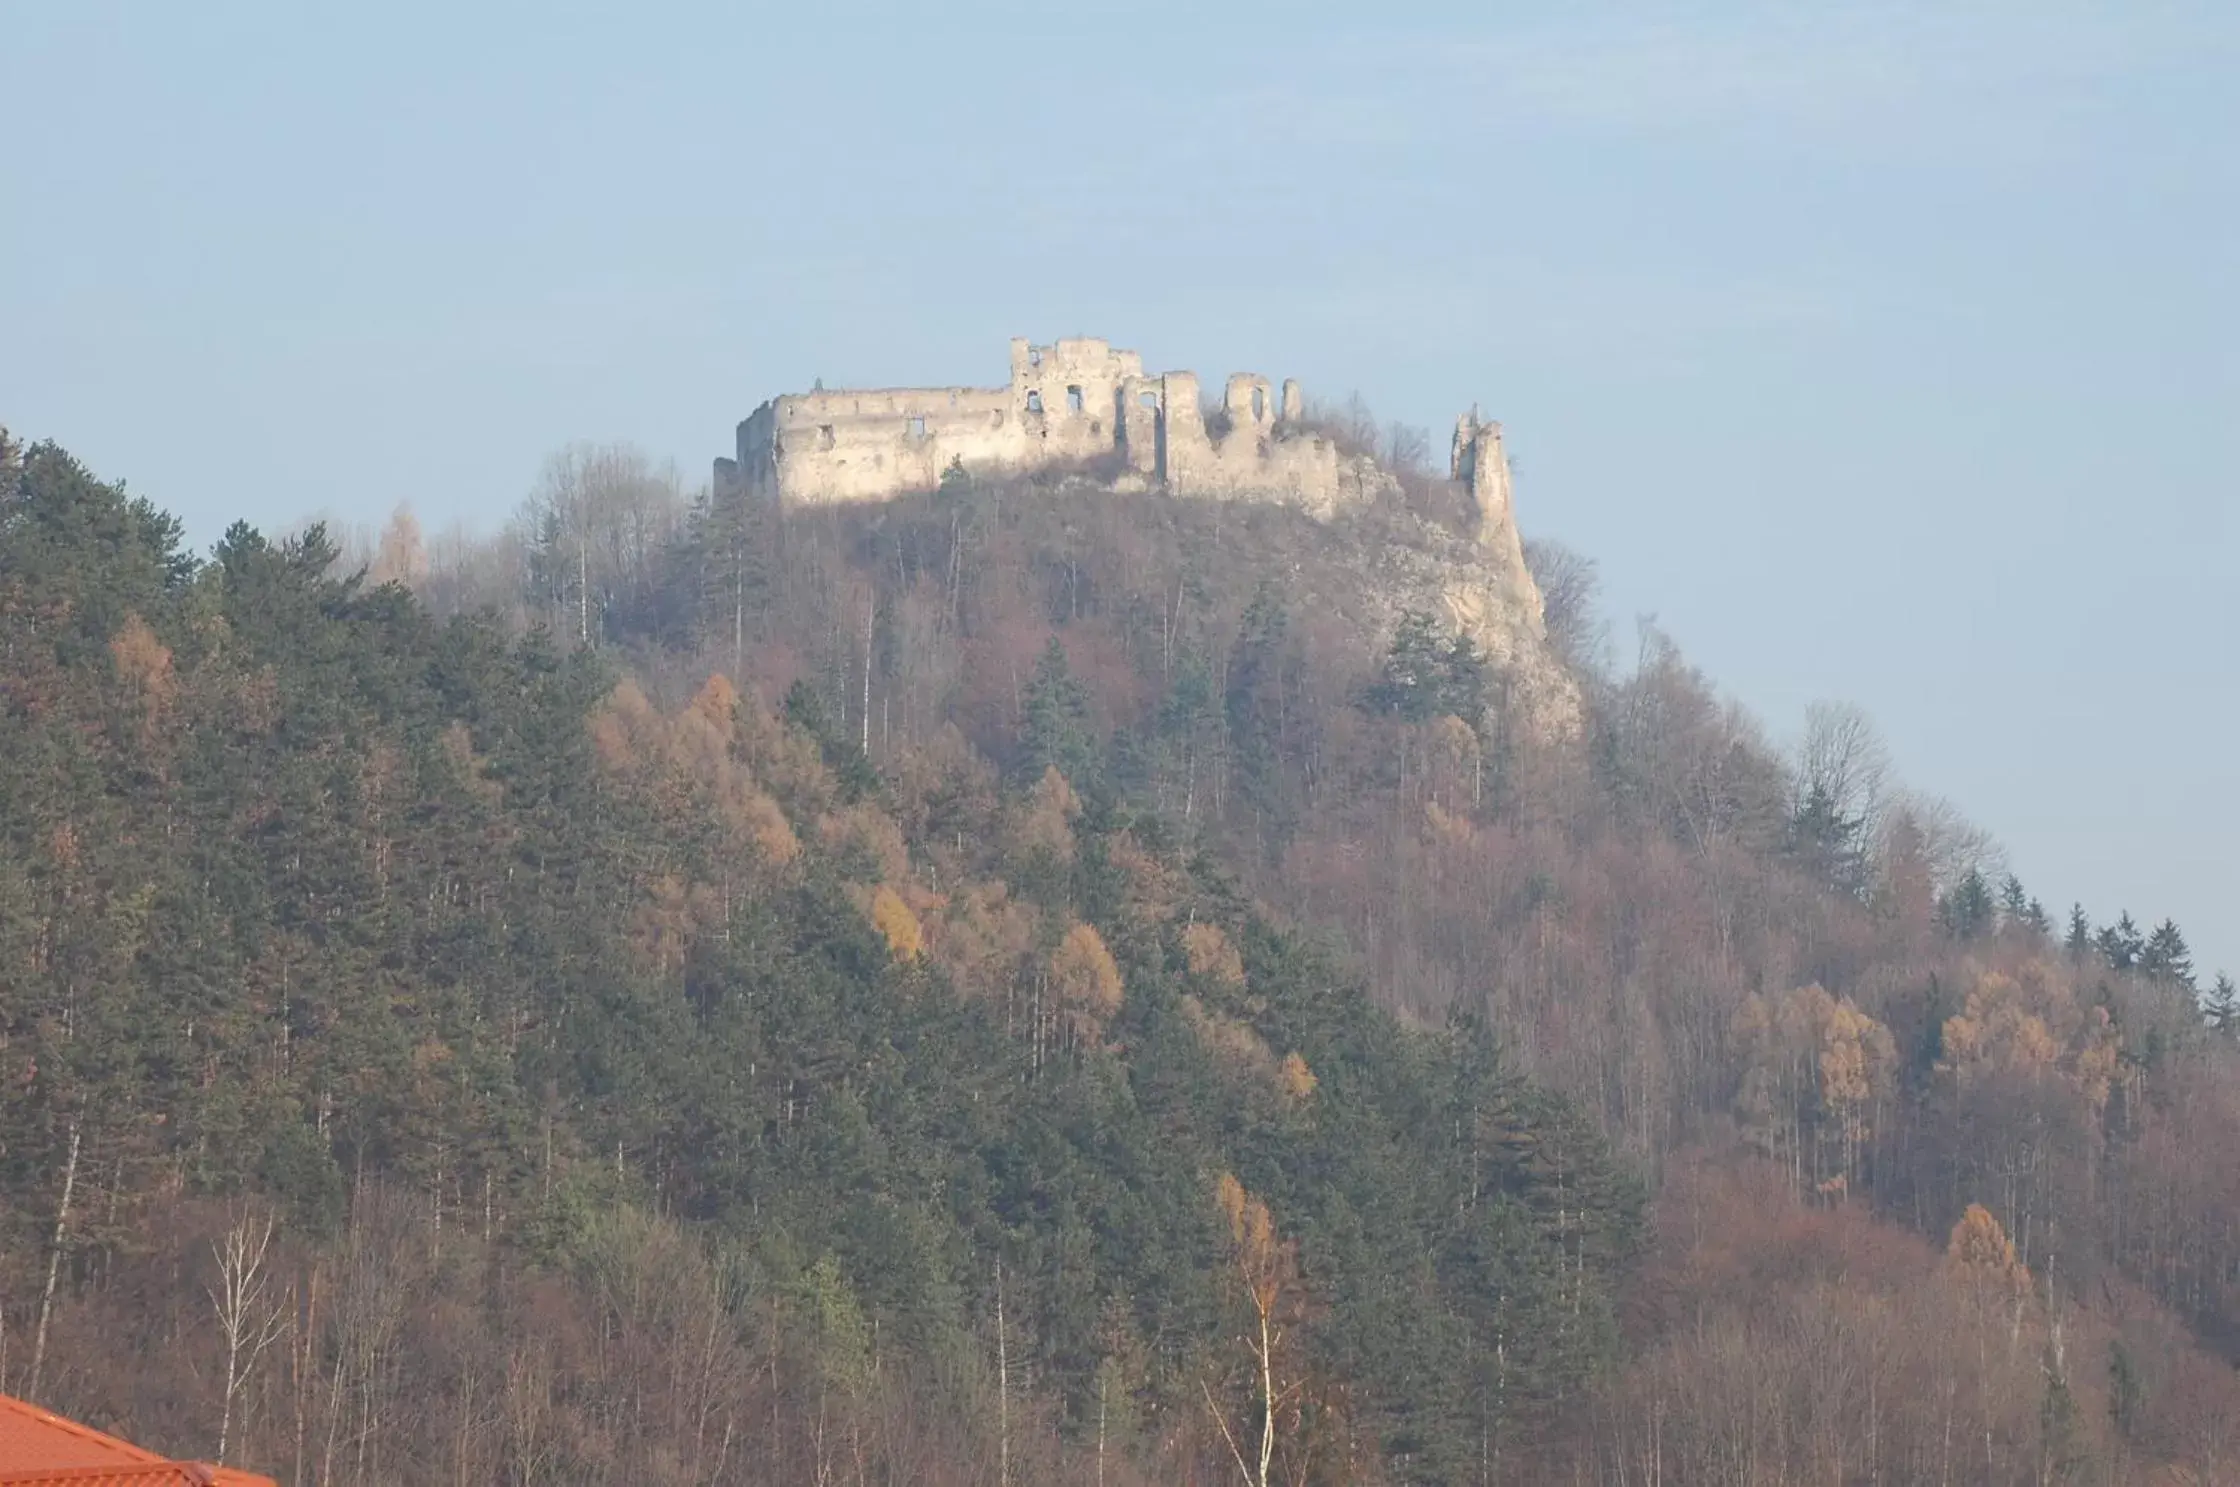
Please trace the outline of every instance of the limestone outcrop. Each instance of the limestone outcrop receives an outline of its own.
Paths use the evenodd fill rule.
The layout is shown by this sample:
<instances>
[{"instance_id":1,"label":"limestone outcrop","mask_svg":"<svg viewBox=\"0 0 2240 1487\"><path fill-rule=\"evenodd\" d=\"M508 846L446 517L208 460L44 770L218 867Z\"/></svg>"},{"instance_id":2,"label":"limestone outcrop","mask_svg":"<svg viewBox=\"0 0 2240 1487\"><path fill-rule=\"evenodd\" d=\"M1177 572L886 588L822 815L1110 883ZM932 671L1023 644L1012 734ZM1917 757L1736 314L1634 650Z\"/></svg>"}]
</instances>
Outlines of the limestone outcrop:
<instances>
[{"instance_id":1,"label":"limestone outcrop","mask_svg":"<svg viewBox=\"0 0 2240 1487\"><path fill-rule=\"evenodd\" d=\"M978 477L1050 470L1098 471L1113 490L1160 490L1186 499L1283 504L1325 523L1368 508L1399 488L1396 479L1369 457L1349 454L1309 418L1299 382L1240 372L1227 378L1218 404L1205 403L1197 375L1184 370L1147 375L1140 354L1095 338L1067 338L1043 346L1015 337L1010 346L1010 378L1004 386L817 390L768 399L737 427L734 456L715 461L715 493L796 507L878 502L935 487L952 464ZM1384 585L1397 607L1432 608L1511 678L1526 712L1544 734L1574 731L1580 716L1576 688L1546 646L1542 599L1525 562L1512 507L1511 475L1498 422L1482 421L1474 409L1457 421L1449 473L1472 501L1472 527L1465 541L1435 540L1365 557L1389 571Z\"/></svg>"}]
</instances>

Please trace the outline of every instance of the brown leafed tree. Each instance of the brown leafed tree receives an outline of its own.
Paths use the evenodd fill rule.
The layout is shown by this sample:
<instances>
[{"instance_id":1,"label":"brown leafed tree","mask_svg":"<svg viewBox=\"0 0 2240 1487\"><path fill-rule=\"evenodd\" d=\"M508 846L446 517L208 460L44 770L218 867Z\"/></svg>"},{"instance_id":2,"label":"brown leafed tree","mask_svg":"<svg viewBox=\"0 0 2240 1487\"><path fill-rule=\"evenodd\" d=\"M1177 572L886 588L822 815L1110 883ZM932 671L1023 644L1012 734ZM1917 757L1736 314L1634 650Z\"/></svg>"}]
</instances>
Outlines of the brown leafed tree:
<instances>
[{"instance_id":1,"label":"brown leafed tree","mask_svg":"<svg viewBox=\"0 0 2240 1487\"><path fill-rule=\"evenodd\" d=\"M1246 1304L1246 1331L1241 1340L1249 1361L1251 1418L1233 1420L1217 1399L1210 1384L1202 1385L1204 1396L1241 1480L1249 1487L1269 1487L1279 1451L1279 1432L1286 1420L1296 1427L1306 1383L1291 1358L1292 1332L1305 1303L1294 1242L1279 1239L1267 1204L1247 1191L1233 1174L1223 1173L1216 1182L1216 1200L1226 1221L1234 1278ZM1304 1478L1306 1462L1291 1461L1291 1476ZM1303 1449L1305 1442L1294 1428L1292 1445Z\"/></svg>"}]
</instances>

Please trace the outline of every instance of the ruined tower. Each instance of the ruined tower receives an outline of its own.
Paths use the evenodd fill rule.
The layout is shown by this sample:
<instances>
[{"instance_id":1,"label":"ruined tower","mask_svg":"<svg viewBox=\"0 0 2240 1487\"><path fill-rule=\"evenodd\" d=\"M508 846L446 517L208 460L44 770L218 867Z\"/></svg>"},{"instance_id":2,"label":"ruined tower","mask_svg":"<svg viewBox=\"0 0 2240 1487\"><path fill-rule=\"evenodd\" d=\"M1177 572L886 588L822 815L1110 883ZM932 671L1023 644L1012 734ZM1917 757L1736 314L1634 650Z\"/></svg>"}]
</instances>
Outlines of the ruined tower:
<instances>
[{"instance_id":1,"label":"ruined tower","mask_svg":"<svg viewBox=\"0 0 2240 1487\"><path fill-rule=\"evenodd\" d=\"M1069 338L1042 345L1017 337L1010 344L1010 377L1006 386L819 390L770 399L738 426L735 457L716 461L717 491L745 490L789 506L875 501L933 487L953 462L971 471L1000 474L1109 461L1126 476L1182 494L1222 499L1274 499L1327 515L1343 501L1347 487L1334 441L1305 425L1303 393L1296 378L1276 386L1258 373L1233 374L1210 423L1193 373L1146 374L1140 355L1095 338Z\"/></svg>"}]
</instances>

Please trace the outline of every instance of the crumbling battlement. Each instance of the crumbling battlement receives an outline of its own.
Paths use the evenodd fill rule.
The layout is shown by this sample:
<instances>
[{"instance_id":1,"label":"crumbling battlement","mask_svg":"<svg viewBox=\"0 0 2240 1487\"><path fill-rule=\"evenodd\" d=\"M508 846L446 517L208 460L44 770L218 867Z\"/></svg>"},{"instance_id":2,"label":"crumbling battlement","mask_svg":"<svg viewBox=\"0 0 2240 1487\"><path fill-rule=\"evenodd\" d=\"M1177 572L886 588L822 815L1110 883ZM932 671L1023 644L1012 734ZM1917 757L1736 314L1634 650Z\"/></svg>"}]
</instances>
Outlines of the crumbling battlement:
<instances>
[{"instance_id":1,"label":"crumbling battlement","mask_svg":"<svg viewBox=\"0 0 2240 1487\"><path fill-rule=\"evenodd\" d=\"M1070 338L1042 346L1014 338L1007 386L819 391L774 397L738 426L735 458L715 461L717 494L743 491L790 506L879 501L935 486L953 462L974 473L1013 473L1102 460L1116 463L1119 483L1201 498L1264 500L1294 505L1322 518L1373 499L1386 478L1366 459L1344 457L1329 435L1307 424L1300 384L1242 372L1228 378L1210 426L1195 373L1146 374L1139 354L1094 338ZM1477 495L1481 517L1508 528L1508 477L1497 424L1479 425L1474 411L1457 431L1453 473Z\"/></svg>"}]
</instances>

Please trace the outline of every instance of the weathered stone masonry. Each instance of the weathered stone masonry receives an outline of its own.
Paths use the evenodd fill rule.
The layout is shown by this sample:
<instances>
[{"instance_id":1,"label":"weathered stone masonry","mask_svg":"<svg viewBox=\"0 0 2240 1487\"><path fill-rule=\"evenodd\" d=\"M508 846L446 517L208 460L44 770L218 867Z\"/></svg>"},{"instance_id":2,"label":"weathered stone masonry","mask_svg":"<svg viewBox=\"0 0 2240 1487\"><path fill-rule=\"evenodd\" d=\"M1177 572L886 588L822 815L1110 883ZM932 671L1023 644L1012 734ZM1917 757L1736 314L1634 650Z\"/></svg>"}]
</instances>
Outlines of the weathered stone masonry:
<instances>
[{"instance_id":1,"label":"weathered stone masonry","mask_svg":"<svg viewBox=\"0 0 2240 1487\"><path fill-rule=\"evenodd\" d=\"M795 507L880 501L935 487L952 461L978 474L1002 474L1093 463L1116 490L1162 488L1181 497L1285 503L1323 520L1371 502L1397 483L1367 455L1348 456L1306 418L1299 383L1240 373L1229 377L1210 421L1192 372L1145 373L1140 355L1091 337L1041 345L1014 338L1006 386L816 391L773 398L738 426L735 457L715 461L715 490ZM1523 559L1500 425L1480 419L1474 409L1457 421L1449 472L1474 500L1474 530L1462 550L1434 571L1391 581L1396 604L1433 604L1515 679L1523 705L1545 732L1576 732L1577 690L1546 650L1541 596Z\"/></svg>"},{"instance_id":2,"label":"weathered stone masonry","mask_svg":"<svg viewBox=\"0 0 2240 1487\"><path fill-rule=\"evenodd\" d=\"M935 486L952 461L975 473L1015 473L1098 460L1116 463L1119 483L1200 498L1265 500L1296 506L1322 518L1371 499L1389 480L1370 460L1343 457L1332 439L1306 422L1300 383L1241 372L1228 378L1210 428L1196 375L1185 371L1146 375L1140 355L1095 338L1069 338L1043 346L1015 337L1010 346L1010 379L1006 386L828 390L774 397L738 426L735 457L715 462L717 492L746 491L788 506L872 502ZM1488 539L1515 541L1499 427L1471 413L1458 425L1451 473L1474 493Z\"/></svg>"},{"instance_id":3,"label":"weathered stone masonry","mask_svg":"<svg viewBox=\"0 0 2240 1487\"><path fill-rule=\"evenodd\" d=\"M1011 375L1007 386L820 391L772 398L738 427L736 458L716 461L717 490L745 488L791 506L874 501L933 486L953 460L978 473L1022 472L1067 463L1116 457L1126 477L1182 495L1276 499L1325 515L1363 494L1364 471L1352 470L1329 437L1305 425L1299 383L1287 379L1279 391L1264 377L1242 373L1228 378L1215 428L1209 429L1194 373L1145 374L1140 354L1088 337L1035 345L1022 338L1011 342Z\"/></svg>"}]
</instances>

